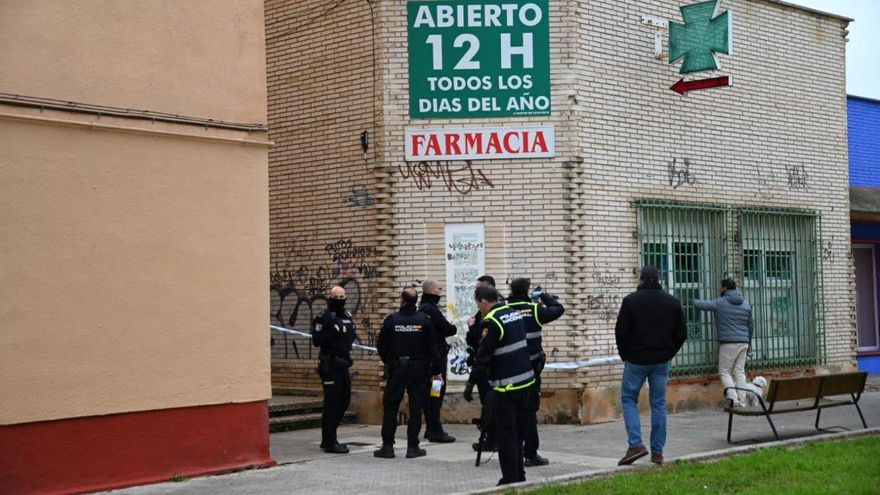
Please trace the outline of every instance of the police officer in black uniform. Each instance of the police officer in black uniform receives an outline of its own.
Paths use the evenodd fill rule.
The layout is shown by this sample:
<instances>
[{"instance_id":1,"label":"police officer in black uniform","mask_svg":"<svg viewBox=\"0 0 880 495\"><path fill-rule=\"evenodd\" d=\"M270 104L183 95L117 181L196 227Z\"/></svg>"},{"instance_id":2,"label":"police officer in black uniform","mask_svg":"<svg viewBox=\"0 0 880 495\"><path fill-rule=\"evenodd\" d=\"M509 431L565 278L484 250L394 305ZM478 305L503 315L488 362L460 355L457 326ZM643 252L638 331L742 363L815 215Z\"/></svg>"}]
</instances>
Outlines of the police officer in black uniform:
<instances>
[{"instance_id":1,"label":"police officer in black uniform","mask_svg":"<svg viewBox=\"0 0 880 495\"><path fill-rule=\"evenodd\" d=\"M485 435L482 447L477 441L472 444L473 450L496 451L493 418L490 408L489 396L491 389L486 381L480 381L477 385L481 407L481 429ZM468 331L465 338L468 354L467 365L472 368L479 344L482 339L482 315L479 311L468 321ZM486 284L495 287L495 279L488 275L483 275L477 279L476 287ZM465 399L470 402L472 398L472 386L469 390L466 385Z\"/></svg>"},{"instance_id":2,"label":"police officer in black uniform","mask_svg":"<svg viewBox=\"0 0 880 495\"><path fill-rule=\"evenodd\" d=\"M350 353L356 334L352 315L344 308L346 296L344 288L335 285L330 291L326 309L317 315L312 324L312 341L315 346L320 348L318 373L322 381L324 396L322 415L322 434L321 449L328 453L345 454L349 452L347 446L337 442L336 431L350 402L351 388L351 381L348 369L353 364Z\"/></svg>"},{"instance_id":3,"label":"police officer in black uniform","mask_svg":"<svg viewBox=\"0 0 880 495\"><path fill-rule=\"evenodd\" d=\"M446 389L448 362L447 356L450 349L445 339L457 335L457 328L445 318L438 305L442 292L442 286L437 280L428 279L423 282L423 292L418 310L430 317L436 333L438 350L443 357L442 379L443 383L439 397L428 397L427 404L425 408L425 417L426 425L425 438L431 442L446 443L454 442L455 438L444 431L441 420L441 410Z\"/></svg>"},{"instance_id":4,"label":"police officer in black uniform","mask_svg":"<svg viewBox=\"0 0 880 495\"><path fill-rule=\"evenodd\" d=\"M427 399L432 373L439 377L441 366L433 324L428 316L416 310L417 294L415 289L410 287L402 291L400 311L390 315L385 319L377 341L377 350L388 372L388 379L383 398L384 413L381 434L383 443L381 448L373 453L375 457L386 458L394 458L394 437L397 426L397 413L405 391L409 398L409 415L407 431L408 444L406 458L414 458L426 455L426 450L419 448L419 438L422 410Z\"/></svg>"},{"instance_id":5,"label":"police officer in black uniform","mask_svg":"<svg viewBox=\"0 0 880 495\"><path fill-rule=\"evenodd\" d=\"M475 300L483 316L483 337L479 347L469 381L475 383L481 380L487 381L492 390L496 440L502 473L499 485L525 481L522 438L528 397L535 382L535 376L529 357L526 340L526 327L523 313L498 303L499 295L493 286L483 285L475 289Z\"/></svg>"},{"instance_id":6,"label":"police officer in black uniform","mask_svg":"<svg viewBox=\"0 0 880 495\"><path fill-rule=\"evenodd\" d=\"M524 435L524 467L540 466L549 464L549 460L541 456L537 452L539 444L537 421L537 414L540 404L541 373L547 359L542 347L542 327L562 316L564 312L564 308L555 297L541 290L540 285L530 294L530 280L526 278L515 278L510 284L511 292L507 302L509 308L522 312L526 326L527 346L532 367L535 374L535 386L531 387L525 416L526 420Z\"/></svg>"}]
</instances>

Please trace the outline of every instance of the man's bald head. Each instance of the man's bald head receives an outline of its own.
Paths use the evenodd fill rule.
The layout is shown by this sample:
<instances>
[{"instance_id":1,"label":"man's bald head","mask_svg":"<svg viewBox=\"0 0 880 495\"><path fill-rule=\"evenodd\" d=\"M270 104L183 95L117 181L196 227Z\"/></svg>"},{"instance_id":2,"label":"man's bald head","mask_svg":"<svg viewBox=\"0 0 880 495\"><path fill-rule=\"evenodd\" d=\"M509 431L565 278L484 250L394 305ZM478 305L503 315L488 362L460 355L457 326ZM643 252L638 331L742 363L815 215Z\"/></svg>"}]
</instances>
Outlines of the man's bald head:
<instances>
[{"instance_id":1,"label":"man's bald head","mask_svg":"<svg viewBox=\"0 0 880 495\"><path fill-rule=\"evenodd\" d=\"M330 289L329 294L330 299L346 299L345 289L340 286L335 286Z\"/></svg>"},{"instance_id":2,"label":"man's bald head","mask_svg":"<svg viewBox=\"0 0 880 495\"><path fill-rule=\"evenodd\" d=\"M418 295L416 289L412 287L408 287L402 290L401 297L401 305L415 305L418 299Z\"/></svg>"},{"instance_id":3,"label":"man's bald head","mask_svg":"<svg viewBox=\"0 0 880 495\"><path fill-rule=\"evenodd\" d=\"M422 287L423 293L435 295L441 295L442 291L442 285L435 279L428 279L423 282Z\"/></svg>"}]
</instances>

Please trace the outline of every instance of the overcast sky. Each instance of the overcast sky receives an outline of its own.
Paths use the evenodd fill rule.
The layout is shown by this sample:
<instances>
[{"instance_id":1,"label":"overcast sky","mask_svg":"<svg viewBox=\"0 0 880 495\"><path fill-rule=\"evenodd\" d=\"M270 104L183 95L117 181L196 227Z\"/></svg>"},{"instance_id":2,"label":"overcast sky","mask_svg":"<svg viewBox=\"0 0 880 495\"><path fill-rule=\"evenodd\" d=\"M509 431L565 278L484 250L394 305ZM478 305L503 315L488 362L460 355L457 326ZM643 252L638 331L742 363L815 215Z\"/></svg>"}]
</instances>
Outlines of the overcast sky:
<instances>
[{"instance_id":1,"label":"overcast sky","mask_svg":"<svg viewBox=\"0 0 880 495\"><path fill-rule=\"evenodd\" d=\"M837 14L854 19L849 25L849 33L846 51L846 59L847 92L851 95L862 96L880 100L880 0L785 0L788 2L831 13Z\"/></svg>"}]
</instances>

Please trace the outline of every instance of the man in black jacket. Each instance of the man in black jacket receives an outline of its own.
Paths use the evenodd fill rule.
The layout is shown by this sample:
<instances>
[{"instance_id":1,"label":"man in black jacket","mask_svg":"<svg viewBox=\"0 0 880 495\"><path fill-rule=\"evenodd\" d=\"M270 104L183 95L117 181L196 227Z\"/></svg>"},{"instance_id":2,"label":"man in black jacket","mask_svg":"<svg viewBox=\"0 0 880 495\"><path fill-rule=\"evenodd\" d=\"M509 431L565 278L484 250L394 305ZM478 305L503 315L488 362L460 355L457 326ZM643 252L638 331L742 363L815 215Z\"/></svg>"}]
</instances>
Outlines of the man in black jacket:
<instances>
[{"instance_id":1,"label":"man in black jacket","mask_svg":"<svg viewBox=\"0 0 880 495\"><path fill-rule=\"evenodd\" d=\"M626 296L622 302L616 325L616 341L619 354L624 363L624 369L621 387L621 402L628 439L629 447L618 465L628 465L649 453L642 442L638 406L639 392L647 379L649 385L649 398L651 409L651 461L660 465L663 461L663 449L666 439L666 389L672 359L682 346L686 338L686 327L683 309L678 299L664 291L659 281L659 270L655 267L646 267L641 270L638 290Z\"/></svg>"},{"instance_id":2,"label":"man in black jacket","mask_svg":"<svg viewBox=\"0 0 880 495\"><path fill-rule=\"evenodd\" d=\"M377 341L377 350L381 359L390 372L383 398L382 448L374 452L374 457L387 458L395 457L393 446L397 423L397 414L405 392L409 397L409 415L407 431L408 445L406 458L414 458L426 455L426 450L419 448L422 409L427 398L431 372L439 376L441 364L436 345L437 341L431 320L424 314L416 311L417 294L414 288L406 288L402 293L400 303L400 311L390 315L385 319Z\"/></svg>"},{"instance_id":3,"label":"man in black jacket","mask_svg":"<svg viewBox=\"0 0 880 495\"><path fill-rule=\"evenodd\" d=\"M442 286L436 279L428 279L423 282L423 291L419 311L427 315L432 320L437 339L437 346L440 354L443 358L442 379L443 383L439 397L429 397L425 409L426 431L425 436L430 442L443 443L450 443L455 441L455 437L448 434L443 430L441 419L441 409L446 389L449 347L445 338L456 336L457 328L446 319L438 305L442 292ZM430 388L430 383L426 386Z\"/></svg>"},{"instance_id":4,"label":"man in black jacket","mask_svg":"<svg viewBox=\"0 0 880 495\"><path fill-rule=\"evenodd\" d=\"M322 439L320 448L328 453L344 454L349 452L347 446L337 442L336 431L350 402L351 382L348 369L352 364L350 353L356 334L352 315L344 308L346 297L344 288L336 286L330 290L327 302L327 309L318 314L312 323L311 333L313 345L320 348L318 373L322 381L324 396L322 415Z\"/></svg>"},{"instance_id":5,"label":"man in black jacket","mask_svg":"<svg viewBox=\"0 0 880 495\"><path fill-rule=\"evenodd\" d=\"M546 358L542 345L542 330L543 326L561 317L564 312L564 308L559 302L556 297L541 290L539 285L534 293L530 295L530 280L526 278L517 278L510 282L511 293L507 301L507 306L522 313L526 327L527 346L536 381L534 386L529 389L529 396L525 413L525 429L523 433L524 449L524 467L542 466L549 464L549 460L538 454L539 441L537 423L537 414L540 404L541 373L546 362ZM536 302L533 298L541 301Z\"/></svg>"}]
</instances>

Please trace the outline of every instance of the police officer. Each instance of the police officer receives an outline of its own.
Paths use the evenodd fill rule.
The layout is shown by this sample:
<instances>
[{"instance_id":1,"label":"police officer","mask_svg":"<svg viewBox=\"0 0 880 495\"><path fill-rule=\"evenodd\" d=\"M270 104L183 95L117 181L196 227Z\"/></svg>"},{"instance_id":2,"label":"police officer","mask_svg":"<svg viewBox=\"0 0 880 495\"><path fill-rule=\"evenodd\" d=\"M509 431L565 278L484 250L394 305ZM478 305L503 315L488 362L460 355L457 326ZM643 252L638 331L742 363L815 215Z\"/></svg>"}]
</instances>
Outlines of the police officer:
<instances>
[{"instance_id":1,"label":"police officer","mask_svg":"<svg viewBox=\"0 0 880 495\"><path fill-rule=\"evenodd\" d=\"M495 437L494 433L493 416L490 410L490 404L489 395L492 391L487 382L481 381L476 384L478 389L481 408L481 429L486 434L482 445L477 442L472 444L473 450L496 451ZM482 315L479 311L468 321L468 331L466 338L468 356L467 365L473 367L477 349L482 338ZM476 287L487 284L495 288L495 279L487 274L477 278ZM466 385L465 399L470 402L472 398L472 386L469 391Z\"/></svg>"},{"instance_id":2,"label":"police officer","mask_svg":"<svg viewBox=\"0 0 880 495\"><path fill-rule=\"evenodd\" d=\"M539 444L537 421L537 414L540 404L541 373L547 360L542 347L542 327L562 316L565 310L555 297L541 290L540 286L530 295L530 280L526 278L517 278L510 282L511 293L508 299L507 306L523 314L526 327L527 346L536 381L534 386L530 388L530 393L525 416L524 449L524 467L540 466L549 464L549 460L541 456L537 452Z\"/></svg>"},{"instance_id":3,"label":"police officer","mask_svg":"<svg viewBox=\"0 0 880 495\"><path fill-rule=\"evenodd\" d=\"M475 383L485 379L493 390L492 397L495 420L496 441L502 473L499 485L525 481L522 437L524 428L525 412L530 391L535 382L535 376L529 357L526 340L526 329L524 314L498 302L499 294L493 286L483 285L474 290L476 303L483 316L483 337L479 346L469 381Z\"/></svg>"},{"instance_id":4,"label":"police officer","mask_svg":"<svg viewBox=\"0 0 880 495\"><path fill-rule=\"evenodd\" d=\"M353 364L350 353L356 334L352 315L344 308L346 297L344 288L335 285L330 291L327 303L327 309L319 313L312 323L311 331L313 344L320 348L318 373L322 381L324 400L322 412L322 440L319 448L328 453L345 454L349 452L347 446L337 442L336 431L350 402L351 382L348 369Z\"/></svg>"},{"instance_id":5,"label":"police officer","mask_svg":"<svg viewBox=\"0 0 880 495\"><path fill-rule=\"evenodd\" d=\"M439 397L429 397L425 409L425 415L426 427L425 438L431 442L440 443L449 443L454 442L456 438L444 432L441 420L441 409L445 395L448 364L447 356L450 349L445 338L456 336L457 328L446 319L439 307L439 303L443 288L437 280L428 279L423 282L423 291L420 305L418 310L430 317L436 333L438 350L443 357L442 378L443 383Z\"/></svg>"},{"instance_id":6,"label":"police officer","mask_svg":"<svg viewBox=\"0 0 880 495\"><path fill-rule=\"evenodd\" d=\"M426 455L426 450L419 448L419 438L422 410L427 399L432 372L439 379L441 367L436 338L432 322L428 316L416 310L417 294L414 288L409 287L403 290L400 302L400 311L390 315L385 319L377 341L377 350L388 371L388 379L383 397L384 412L382 430L382 447L373 453L376 458L394 458L394 437L397 426L397 413L405 391L409 398L409 415L407 431L408 444L406 458L414 458Z\"/></svg>"}]
</instances>

